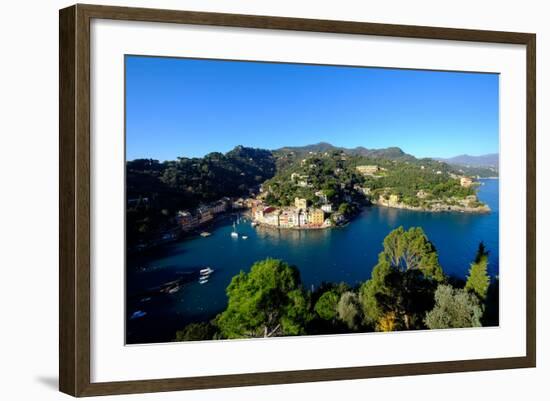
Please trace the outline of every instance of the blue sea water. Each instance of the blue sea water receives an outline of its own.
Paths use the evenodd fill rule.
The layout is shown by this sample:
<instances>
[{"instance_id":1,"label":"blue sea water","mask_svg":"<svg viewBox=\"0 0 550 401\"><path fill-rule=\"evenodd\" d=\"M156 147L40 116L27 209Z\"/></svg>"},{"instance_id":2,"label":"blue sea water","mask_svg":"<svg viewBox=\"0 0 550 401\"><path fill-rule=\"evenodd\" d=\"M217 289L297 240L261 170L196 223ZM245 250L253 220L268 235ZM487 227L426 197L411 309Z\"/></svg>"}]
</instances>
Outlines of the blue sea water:
<instances>
[{"instance_id":1,"label":"blue sea water","mask_svg":"<svg viewBox=\"0 0 550 401\"><path fill-rule=\"evenodd\" d=\"M144 343L169 341L173 338L175 330L180 329L190 322L208 320L224 309L227 301L225 290L232 278L242 270L247 272L254 262L269 257L278 258L298 267L305 287L309 289L323 282L346 282L352 286L369 279L386 235L399 225L405 228L421 226L438 251L440 263L446 274L460 278L465 278L480 241L484 242L489 252L489 272L493 277L499 274L499 181L495 179L481 180L478 197L492 208L489 214L419 212L381 207L368 207L345 227L325 230L280 230L269 228L252 227L242 216L235 227L241 236L237 239L230 237L236 215L230 215L210 229L212 236L186 239L162 248L149 255L129 258L127 270L127 343ZM185 284L174 294L159 293L157 288L166 282L185 277ZM205 285L198 282L198 270L207 266L216 270ZM147 313L139 318L129 318L138 310Z\"/></svg>"}]
</instances>

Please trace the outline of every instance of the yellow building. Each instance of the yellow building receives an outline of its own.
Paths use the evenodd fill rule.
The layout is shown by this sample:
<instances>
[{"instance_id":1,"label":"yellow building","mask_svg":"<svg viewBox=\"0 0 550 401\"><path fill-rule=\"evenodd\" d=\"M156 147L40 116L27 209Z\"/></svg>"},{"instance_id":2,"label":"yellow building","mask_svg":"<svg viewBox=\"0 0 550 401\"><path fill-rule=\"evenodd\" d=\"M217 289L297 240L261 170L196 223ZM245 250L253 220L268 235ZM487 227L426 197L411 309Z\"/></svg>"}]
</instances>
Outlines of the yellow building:
<instances>
[{"instance_id":1,"label":"yellow building","mask_svg":"<svg viewBox=\"0 0 550 401\"><path fill-rule=\"evenodd\" d=\"M305 210L307 207L307 199L295 197L295 206L297 209L301 209Z\"/></svg>"},{"instance_id":2,"label":"yellow building","mask_svg":"<svg viewBox=\"0 0 550 401\"><path fill-rule=\"evenodd\" d=\"M319 226L323 224L325 215L324 211L320 209L313 209L309 214L309 223L312 225L319 225Z\"/></svg>"}]
</instances>

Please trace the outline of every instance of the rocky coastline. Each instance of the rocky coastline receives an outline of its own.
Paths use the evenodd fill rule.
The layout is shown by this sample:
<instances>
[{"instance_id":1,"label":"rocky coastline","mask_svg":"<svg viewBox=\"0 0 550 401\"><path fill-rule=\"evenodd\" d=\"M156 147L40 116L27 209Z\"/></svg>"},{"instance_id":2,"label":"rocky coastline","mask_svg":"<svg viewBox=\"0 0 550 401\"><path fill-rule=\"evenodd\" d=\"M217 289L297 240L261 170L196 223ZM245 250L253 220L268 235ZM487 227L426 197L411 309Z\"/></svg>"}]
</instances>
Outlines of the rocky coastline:
<instances>
[{"instance_id":1,"label":"rocky coastline","mask_svg":"<svg viewBox=\"0 0 550 401\"><path fill-rule=\"evenodd\" d=\"M468 200L453 200L453 203L447 203L442 200L435 200L430 202L423 206L415 206L400 202L394 202L387 200L380 199L378 200L373 200L372 204L385 207L409 210L423 212L432 212L436 213L453 212L479 214L490 213L491 211L490 207L485 204L481 204L474 206L470 206Z\"/></svg>"}]
</instances>

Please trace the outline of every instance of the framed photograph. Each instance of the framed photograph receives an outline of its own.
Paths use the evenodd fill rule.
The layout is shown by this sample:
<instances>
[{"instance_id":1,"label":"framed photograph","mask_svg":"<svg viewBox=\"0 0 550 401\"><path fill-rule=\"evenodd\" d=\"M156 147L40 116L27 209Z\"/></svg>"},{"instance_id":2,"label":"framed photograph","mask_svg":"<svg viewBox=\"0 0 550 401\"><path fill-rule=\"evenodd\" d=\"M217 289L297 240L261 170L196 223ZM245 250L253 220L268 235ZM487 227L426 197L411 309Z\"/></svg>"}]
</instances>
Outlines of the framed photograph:
<instances>
[{"instance_id":1,"label":"framed photograph","mask_svg":"<svg viewBox=\"0 0 550 401\"><path fill-rule=\"evenodd\" d=\"M534 367L536 362L535 267L535 34L86 5L76 5L60 11L60 391L76 396L132 393Z\"/></svg>"}]
</instances>

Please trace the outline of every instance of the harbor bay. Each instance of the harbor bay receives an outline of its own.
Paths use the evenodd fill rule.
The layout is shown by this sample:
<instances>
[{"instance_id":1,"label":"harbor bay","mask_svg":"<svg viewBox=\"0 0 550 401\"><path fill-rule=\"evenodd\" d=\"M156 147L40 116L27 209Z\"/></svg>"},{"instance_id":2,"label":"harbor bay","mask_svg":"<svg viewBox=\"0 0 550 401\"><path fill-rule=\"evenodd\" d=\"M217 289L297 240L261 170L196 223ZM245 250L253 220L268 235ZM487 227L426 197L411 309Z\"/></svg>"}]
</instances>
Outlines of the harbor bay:
<instances>
[{"instance_id":1,"label":"harbor bay","mask_svg":"<svg viewBox=\"0 0 550 401\"><path fill-rule=\"evenodd\" d=\"M416 211L378 206L367 206L345 226L324 230L292 230L267 227L253 227L251 218L244 213L226 213L206 229L212 235L188 237L146 252L129 255L127 262L127 344L173 341L174 333L189 323L207 321L213 318L227 307L226 289L233 277L241 271L248 271L255 262L270 257L284 260L298 268L304 287L313 290L324 282L344 282L352 286L369 279L386 235L397 227L421 227L436 248L445 274L458 279L465 279L479 243L484 242L489 252L488 273L493 277L498 276L499 268L498 179L481 179L477 197L491 208L491 214L476 214L455 212L439 213Z\"/></svg>"}]
</instances>

